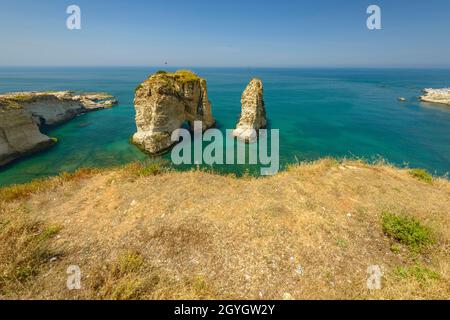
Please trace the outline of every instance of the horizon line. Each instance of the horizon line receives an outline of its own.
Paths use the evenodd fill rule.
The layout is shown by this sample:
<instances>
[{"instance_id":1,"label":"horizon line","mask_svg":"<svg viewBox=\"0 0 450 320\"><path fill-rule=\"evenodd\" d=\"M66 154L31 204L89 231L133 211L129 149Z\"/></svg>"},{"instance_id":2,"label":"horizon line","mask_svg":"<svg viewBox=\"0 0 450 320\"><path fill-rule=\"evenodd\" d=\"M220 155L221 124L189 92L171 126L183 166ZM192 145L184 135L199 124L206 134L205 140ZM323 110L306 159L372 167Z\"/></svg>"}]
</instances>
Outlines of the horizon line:
<instances>
[{"instance_id":1,"label":"horizon line","mask_svg":"<svg viewBox=\"0 0 450 320\"><path fill-rule=\"evenodd\" d=\"M394 66L390 65L382 66L384 65L376 66L365 66L335 65L337 66L329 65L319 65L303 66L299 65L287 66L214 66L176 65L172 66L166 65L120 65L115 65L0 65L0 68L115 68L159 68L163 69L165 68L169 69L188 68L201 68L208 69L206 68L235 69L441 69L445 70L450 69L450 65L448 66Z\"/></svg>"}]
</instances>

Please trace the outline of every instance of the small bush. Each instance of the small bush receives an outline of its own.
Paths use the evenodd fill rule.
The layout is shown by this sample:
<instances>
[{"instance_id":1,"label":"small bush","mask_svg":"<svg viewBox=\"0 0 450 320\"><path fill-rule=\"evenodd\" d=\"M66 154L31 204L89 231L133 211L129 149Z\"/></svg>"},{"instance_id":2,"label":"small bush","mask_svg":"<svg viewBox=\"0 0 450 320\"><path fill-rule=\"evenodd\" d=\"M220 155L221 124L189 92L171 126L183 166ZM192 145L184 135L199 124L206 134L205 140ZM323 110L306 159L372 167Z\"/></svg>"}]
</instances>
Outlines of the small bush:
<instances>
[{"instance_id":1,"label":"small bush","mask_svg":"<svg viewBox=\"0 0 450 320\"><path fill-rule=\"evenodd\" d=\"M399 254L400 253L402 248L400 244L396 243L392 245L390 249L391 251L392 252L396 254Z\"/></svg>"},{"instance_id":2,"label":"small bush","mask_svg":"<svg viewBox=\"0 0 450 320\"><path fill-rule=\"evenodd\" d=\"M139 253L131 252L125 252L120 255L112 266L112 273L116 276L124 276L130 273L134 273L139 272L144 264L143 258Z\"/></svg>"},{"instance_id":3,"label":"small bush","mask_svg":"<svg viewBox=\"0 0 450 320\"><path fill-rule=\"evenodd\" d=\"M440 275L436 272L425 267L419 265L415 265L415 266L407 268L403 267L397 267L394 271L394 273L397 277L402 278L413 278L422 283L434 280L438 280L440 279Z\"/></svg>"},{"instance_id":4,"label":"small bush","mask_svg":"<svg viewBox=\"0 0 450 320\"><path fill-rule=\"evenodd\" d=\"M341 248L346 248L348 244L346 243L348 242L343 239L337 239L336 241L336 245Z\"/></svg>"},{"instance_id":5,"label":"small bush","mask_svg":"<svg viewBox=\"0 0 450 320\"><path fill-rule=\"evenodd\" d=\"M159 174L162 173L163 169L160 163L154 163L144 167L138 171L138 175L146 177L147 176L154 176Z\"/></svg>"},{"instance_id":6,"label":"small bush","mask_svg":"<svg viewBox=\"0 0 450 320\"><path fill-rule=\"evenodd\" d=\"M129 164L125 166L126 173L132 176L139 177L155 176L160 174L168 170L166 166L166 163L161 160L153 160L151 159L146 161L140 162L136 162Z\"/></svg>"},{"instance_id":7,"label":"small bush","mask_svg":"<svg viewBox=\"0 0 450 320\"><path fill-rule=\"evenodd\" d=\"M425 170L423 169L413 169L409 171L409 173L410 175L417 179L427 183L432 183L433 179L433 176Z\"/></svg>"},{"instance_id":8,"label":"small bush","mask_svg":"<svg viewBox=\"0 0 450 320\"><path fill-rule=\"evenodd\" d=\"M424 247L433 244L434 241L431 230L413 218L396 215L386 212L382 216L382 224L383 232L390 237L408 246L415 251L420 251Z\"/></svg>"}]
</instances>

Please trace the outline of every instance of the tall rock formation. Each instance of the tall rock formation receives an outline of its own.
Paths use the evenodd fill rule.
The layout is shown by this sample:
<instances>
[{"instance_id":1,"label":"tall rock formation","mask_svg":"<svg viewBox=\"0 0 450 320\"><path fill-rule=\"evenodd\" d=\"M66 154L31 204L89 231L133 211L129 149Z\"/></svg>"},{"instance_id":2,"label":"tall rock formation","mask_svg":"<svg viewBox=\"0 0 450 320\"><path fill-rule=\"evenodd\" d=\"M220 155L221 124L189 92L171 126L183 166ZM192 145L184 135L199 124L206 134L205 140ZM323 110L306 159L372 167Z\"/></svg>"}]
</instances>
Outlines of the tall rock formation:
<instances>
[{"instance_id":1,"label":"tall rock formation","mask_svg":"<svg viewBox=\"0 0 450 320\"><path fill-rule=\"evenodd\" d=\"M47 136L41 133L40 127L45 126L53 126L68 121L78 115L91 111L101 109L108 108L115 104L116 100L111 96L103 93L75 94L69 91L63 91L59 92L23 92L0 94L0 166L4 165L20 157L37 152L51 146L56 143L56 139Z\"/></svg>"},{"instance_id":2,"label":"tall rock formation","mask_svg":"<svg viewBox=\"0 0 450 320\"><path fill-rule=\"evenodd\" d=\"M139 147L149 153L155 155L160 154L168 150L174 143L171 139L172 132L182 127L186 121L192 129L195 121L202 121L205 130L214 126L215 122L211 112L211 104L208 99L206 81L190 71L178 71L174 73L168 73L160 71L150 77L136 88L135 100L134 101L136 112L136 121L137 131L134 135L132 141Z\"/></svg>"},{"instance_id":3,"label":"tall rock formation","mask_svg":"<svg viewBox=\"0 0 450 320\"><path fill-rule=\"evenodd\" d=\"M265 105L263 97L263 84L261 80L256 78L253 78L243 93L241 101L242 109L240 120L236 128L233 132L233 135L244 142L253 142L257 140L257 131L262 128L266 127L267 123Z\"/></svg>"}]
</instances>

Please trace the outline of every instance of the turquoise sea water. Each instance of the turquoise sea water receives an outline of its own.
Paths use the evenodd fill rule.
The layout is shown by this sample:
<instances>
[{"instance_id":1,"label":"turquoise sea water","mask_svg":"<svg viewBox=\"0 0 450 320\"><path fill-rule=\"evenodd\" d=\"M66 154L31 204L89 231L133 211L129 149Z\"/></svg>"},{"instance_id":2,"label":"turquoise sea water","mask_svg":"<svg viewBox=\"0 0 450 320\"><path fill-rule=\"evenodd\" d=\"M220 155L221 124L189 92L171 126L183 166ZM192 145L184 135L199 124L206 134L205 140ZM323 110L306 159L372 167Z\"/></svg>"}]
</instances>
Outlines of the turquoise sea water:
<instances>
[{"instance_id":1,"label":"turquoise sea water","mask_svg":"<svg viewBox=\"0 0 450 320\"><path fill-rule=\"evenodd\" d=\"M436 174L442 175L450 171L450 107L418 102L417 97L425 87L450 87L450 70L362 69L239 69L193 68L195 72L207 79L209 96L213 106L213 113L221 130L234 128L240 114L240 96L251 77L258 76L264 81L266 106L271 128L280 129L280 158L282 165L300 160L313 160L324 156L377 158L382 157L396 165L425 168ZM119 98L119 105L111 109L86 114L49 131L48 135L59 138L59 143L49 150L16 162L0 170L0 185L24 182L40 177L57 174L62 171L72 171L80 167L102 167L122 164L137 160L143 160L148 157L127 142L135 131L133 102L134 88L156 69L147 68L0 68L0 92L31 90L61 90L106 91ZM235 166L222 166L219 170L242 172L247 167ZM404 103L397 101L397 97L405 97L409 101Z\"/></svg>"}]
</instances>

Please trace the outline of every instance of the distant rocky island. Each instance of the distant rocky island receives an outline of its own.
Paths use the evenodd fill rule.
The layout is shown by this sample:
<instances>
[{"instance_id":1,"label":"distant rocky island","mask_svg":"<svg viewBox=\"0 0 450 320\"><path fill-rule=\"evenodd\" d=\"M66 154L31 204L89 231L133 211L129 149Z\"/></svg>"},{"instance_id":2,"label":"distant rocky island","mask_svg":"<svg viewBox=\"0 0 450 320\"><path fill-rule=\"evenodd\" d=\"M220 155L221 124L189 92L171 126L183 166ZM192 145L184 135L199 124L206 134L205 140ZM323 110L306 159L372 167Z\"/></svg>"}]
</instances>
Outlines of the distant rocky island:
<instances>
[{"instance_id":1,"label":"distant rocky island","mask_svg":"<svg viewBox=\"0 0 450 320\"><path fill-rule=\"evenodd\" d=\"M450 88L437 89L427 88L429 89L424 89L424 95L420 97L420 100L424 102L436 103L449 105L450 107Z\"/></svg>"},{"instance_id":2,"label":"distant rocky island","mask_svg":"<svg viewBox=\"0 0 450 320\"><path fill-rule=\"evenodd\" d=\"M45 149L55 144L57 140L42 133L41 129L46 126L54 126L68 121L81 114L92 111L111 107L117 103L116 99L111 95L104 93L91 93L77 94L71 91L61 91L57 92L20 92L0 94L0 166L7 164L23 156L31 154Z\"/></svg>"}]
</instances>

